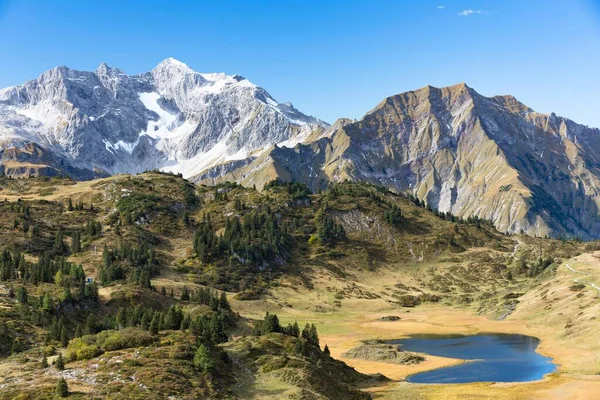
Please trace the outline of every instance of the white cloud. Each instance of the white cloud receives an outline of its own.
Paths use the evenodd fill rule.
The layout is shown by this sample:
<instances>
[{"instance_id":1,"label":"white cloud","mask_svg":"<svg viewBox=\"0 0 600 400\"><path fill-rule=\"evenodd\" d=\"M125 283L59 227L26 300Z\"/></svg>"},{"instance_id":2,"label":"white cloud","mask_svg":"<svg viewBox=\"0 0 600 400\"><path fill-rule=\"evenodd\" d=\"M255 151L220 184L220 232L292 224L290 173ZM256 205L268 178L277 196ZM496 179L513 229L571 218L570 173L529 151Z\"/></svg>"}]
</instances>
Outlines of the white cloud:
<instances>
[{"instance_id":1,"label":"white cloud","mask_svg":"<svg viewBox=\"0 0 600 400\"><path fill-rule=\"evenodd\" d=\"M440 5L436 7L439 9L445 9L445 6L444 5Z\"/></svg>"},{"instance_id":2,"label":"white cloud","mask_svg":"<svg viewBox=\"0 0 600 400\"><path fill-rule=\"evenodd\" d=\"M468 10L464 10L458 13L459 16L465 16L465 17L473 15L482 14L488 14L488 12L486 11L478 10L466 9Z\"/></svg>"}]
</instances>

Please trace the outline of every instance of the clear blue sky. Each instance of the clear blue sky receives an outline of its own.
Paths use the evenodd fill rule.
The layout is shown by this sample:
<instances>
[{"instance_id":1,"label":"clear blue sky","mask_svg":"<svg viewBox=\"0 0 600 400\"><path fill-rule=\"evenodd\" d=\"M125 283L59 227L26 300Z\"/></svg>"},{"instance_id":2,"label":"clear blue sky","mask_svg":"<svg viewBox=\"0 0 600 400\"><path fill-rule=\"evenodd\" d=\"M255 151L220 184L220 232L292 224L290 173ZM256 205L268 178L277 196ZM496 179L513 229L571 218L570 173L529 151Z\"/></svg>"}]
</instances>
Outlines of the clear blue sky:
<instances>
[{"instance_id":1,"label":"clear blue sky","mask_svg":"<svg viewBox=\"0 0 600 400\"><path fill-rule=\"evenodd\" d=\"M301 110L330 122L339 117L359 118L386 96L428 85L445 86L464 81L484 95L512 94L537 111L555 113L600 128L600 0L362 0L258 0L166 1L110 0L96 1L0 0L0 87L19 84L57 65L66 65L76 69L93 70L103 61L133 74L148 71L164 58L174 57L200 72L237 73L264 87L279 101L291 101Z\"/></svg>"}]
</instances>

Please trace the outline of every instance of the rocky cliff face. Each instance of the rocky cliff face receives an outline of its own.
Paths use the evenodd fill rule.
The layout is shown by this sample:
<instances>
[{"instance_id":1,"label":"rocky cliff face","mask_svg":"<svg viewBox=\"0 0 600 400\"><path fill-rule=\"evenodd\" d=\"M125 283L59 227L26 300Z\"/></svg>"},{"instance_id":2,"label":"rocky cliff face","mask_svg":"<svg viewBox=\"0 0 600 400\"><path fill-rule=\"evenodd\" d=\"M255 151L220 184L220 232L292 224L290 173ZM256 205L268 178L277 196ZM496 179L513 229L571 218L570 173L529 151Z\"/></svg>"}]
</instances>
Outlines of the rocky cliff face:
<instances>
[{"instance_id":1,"label":"rocky cliff face","mask_svg":"<svg viewBox=\"0 0 600 400\"><path fill-rule=\"evenodd\" d=\"M189 176L225 161L243 159L253 152L272 144L293 141L325 128L328 124L301 113L288 103L278 103L264 90L242 77L222 74L199 74L177 60L166 59L149 73L131 76L118 69L101 64L95 72L76 71L65 67L58 67L44 73L38 78L23 85L0 90L0 149L21 148L31 142L52 153L63 166L69 166L72 171L81 171L74 177L84 179L98 175L124 172L135 173L154 168L161 168ZM44 165L46 161L39 159L37 164ZM56 169L65 169L53 164Z\"/></svg>"},{"instance_id":2,"label":"rocky cliff face","mask_svg":"<svg viewBox=\"0 0 600 400\"><path fill-rule=\"evenodd\" d=\"M220 179L234 179L244 184L255 183L259 186L276 177L304 181L316 189L334 181L349 179L383 185L393 190L414 194L434 208L463 217L477 216L492 221L502 231L554 236L573 235L585 238L600 237L599 197L600 173L597 153L600 148L600 130L586 127L556 116L537 113L510 96L483 97L465 84L440 89L431 87L390 97L379 104L359 121L339 121L329 129L292 148L274 147L254 158L220 167L217 174L213 168L195 177L196 181L211 182Z\"/></svg>"}]
</instances>

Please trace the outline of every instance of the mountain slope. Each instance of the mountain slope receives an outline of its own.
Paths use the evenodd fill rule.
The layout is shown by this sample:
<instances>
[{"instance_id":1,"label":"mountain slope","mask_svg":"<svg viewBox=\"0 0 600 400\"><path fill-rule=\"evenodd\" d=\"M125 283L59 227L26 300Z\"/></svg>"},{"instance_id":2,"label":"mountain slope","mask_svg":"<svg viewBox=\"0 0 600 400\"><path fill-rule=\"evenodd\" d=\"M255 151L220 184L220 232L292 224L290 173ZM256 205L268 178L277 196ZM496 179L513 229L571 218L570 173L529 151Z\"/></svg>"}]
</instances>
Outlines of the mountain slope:
<instances>
[{"instance_id":1,"label":"mountain slope","mask_svg":"<svg viewBox=\"0 0 600 400\"><path fill-rule=\"evenodd\" d=\"M118 69L101 64L95 72L76 71L65 67L57 67L22 85L0 90L0 150L12 147L20 148L31 142L54 154L59 161L49 167L65 170L56 164L69 165L72 170L81 169L81 173L68 173L79 179L118 173L135 173L154 168L162 168L188 176L227 160L243 159L252 152L272 144L297 140L327 126L321 121L301 113L288 103L278 103L264 90L238 75L230 76L223 74L199 74L175 59L166 59L150 72L140 75L130 76ZM45 165L44 160L38 159L35 163Z\"/></svg>"},{"instance_id":2,"label":"mountain slope","mask_svg":"<svg viewBox=\"0 0 600 400\"><path fill-rule=\"evenodd\" d=\"M565 118L537 113L510 96L483 97L463 83L447 88L427 88L388 97L358 121L339 121L321 135L316 135L293 148L275 147L255 158L219 167L218 173L210 169L192 179L201 182L213 182L219 175L246 184L253 180L258 186L277 177L305 182L315 189L324 187L330 182L348 179L383 185L394 190L411 193L433 208L466 218L473 216L491 220L499 230L509 232L525 232L532 235L545 236L575 235L584 238L600 237L600 220L598 216L600 177L599 162L594 150L600 148L600 131L577 124Z\"/></svg>"}]
</instances>

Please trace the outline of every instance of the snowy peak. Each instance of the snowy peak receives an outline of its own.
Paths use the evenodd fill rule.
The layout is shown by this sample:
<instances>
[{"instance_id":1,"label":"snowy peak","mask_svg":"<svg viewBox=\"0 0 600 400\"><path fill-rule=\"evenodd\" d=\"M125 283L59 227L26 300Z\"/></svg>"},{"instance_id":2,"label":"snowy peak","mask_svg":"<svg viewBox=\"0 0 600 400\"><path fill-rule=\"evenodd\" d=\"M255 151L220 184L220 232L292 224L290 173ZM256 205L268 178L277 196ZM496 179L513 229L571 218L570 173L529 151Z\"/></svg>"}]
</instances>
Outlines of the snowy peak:
<instances>
[{"instance_id":1,"label":"snowy peak","mask_svg":"<svg viewBox=\"0 0 600 400\"><path fill-rule=\"evenodd\" d=\"M190 67L186 64L182 62L171 57L169 57L160 62L155 68L155 69L168 68L176 68L188 70L193 72Z\"/></svg>"},{"instance_id":2,"label":"snowy peak","mask_svg":"<svg viewBox=\"0 0 600 400\"><path fill-rule=\"evenodd\" d=\"M92 72L75 70L62 66L46 71L37 78L22 85L0 90L0 152L8 146L22 146L28 143L34 143L56 154L56 158L60 163L74 167L69 171L104 171L110 174L125 172L135 173L154 168L163 168L190 176L210 167L242 158L278 143L295 143L326 124L297 110L290 105L278 103L263 89L240 76L221 73L197 73L185 64L172 58L161 61L151 72L129 76L122 70L102 63ZM94 174L82 173L80 177L88 177Z\"/></svg>"}]
</instances>

